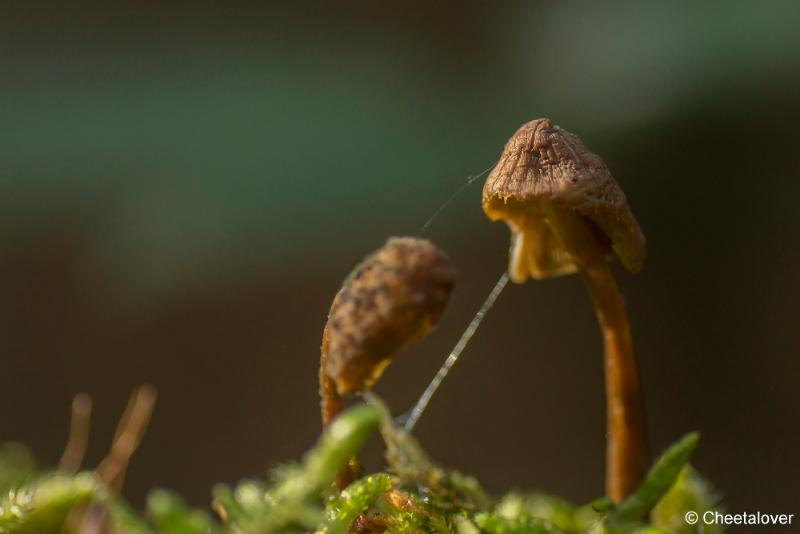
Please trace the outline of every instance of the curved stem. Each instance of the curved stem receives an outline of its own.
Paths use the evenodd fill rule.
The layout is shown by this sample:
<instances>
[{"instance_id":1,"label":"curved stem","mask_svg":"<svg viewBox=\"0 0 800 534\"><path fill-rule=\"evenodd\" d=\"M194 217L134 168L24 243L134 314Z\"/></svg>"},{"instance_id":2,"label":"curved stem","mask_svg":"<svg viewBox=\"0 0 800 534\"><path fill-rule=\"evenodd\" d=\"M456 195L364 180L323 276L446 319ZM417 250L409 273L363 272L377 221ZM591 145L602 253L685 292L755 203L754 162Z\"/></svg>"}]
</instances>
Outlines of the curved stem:
<instances>
[{"instance_id":1,"label":"curved stem","mask_svg":"<svg viewBox=\"0 0 800 534\"><path fill-rule=\"evenodd\" d=\"M327 324L323 333L323 340L321 351L319 376L320 382L321 412L321 417L323 430L327 428L335 417L344 410L344 400L340 394L335 381L327 372L327 367L329 348L328 331ZM335 480L335 486L338 490L342 490L355 480L359 468L357 458L353 456L342 469Z\"/></svg>"},{"instance_id":2,"label":"curved stem","mask_svg":"<svg viewBox=\"0 0 800 534\"><path fill-rule=\"evenodd\" d=\"M647 450L645 436L645 416L636 360L625 305L612 272L604 256L604 252L591 229L580 215L572 211L558 207L549 202L542 202L551 230L575 262L590 293L604 340L607 414L607 459L606 490L609 497L616 502L621 502L634 491L645 475L647 464Z\"/></svg>"},{"instance_id":3,"label":"curved stem","mask_svg":"<svg viewBox=\"0 0 800 534\"><path fill-rule=\"evenodd\" d=\"M609 497L619 503L632 494L645 475L647 466L647 449L645 439L645 418L637 365L625 306L612 272L607 263L603 262L591 268L581 270L582 277L592 297L605 344L605 366L608 439L606 491Z\"/></svg>"}]
</instances>

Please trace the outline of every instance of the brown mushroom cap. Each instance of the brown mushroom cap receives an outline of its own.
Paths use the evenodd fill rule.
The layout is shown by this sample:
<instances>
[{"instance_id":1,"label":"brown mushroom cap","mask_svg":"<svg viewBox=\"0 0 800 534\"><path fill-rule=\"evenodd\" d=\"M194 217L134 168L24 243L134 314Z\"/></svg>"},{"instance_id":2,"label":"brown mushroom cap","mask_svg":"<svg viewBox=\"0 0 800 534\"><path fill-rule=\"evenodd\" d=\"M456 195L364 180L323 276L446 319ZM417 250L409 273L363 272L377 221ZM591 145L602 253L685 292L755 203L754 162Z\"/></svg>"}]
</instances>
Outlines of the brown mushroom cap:
<instances>
[{"instance_id":1,"label":"brown mushroom cap","mask_svg":"<svg viewBox=\"0 0 800 534\"><path fill-rule=\"evenodd\" d=\"M369 388L377 380L394 355L411 343L428 333L438 322L445 308L455 283L455 272L447 256L429 240L415 238L390 238L386 244L364 260L350 275L333 301L323 336L324 371L335 382L339 395Z\"/></svg>"},{"instance_id":2,"label":"brown mushroom cap","mask_svg":"<svg viewBox=\"0 0 800 534\"><path fill-rule=\"evenodd\" d=\"M578 137L552 124L548 118L534 120L522 126L508 141L498 163L489 175L483 190L483 209L491 220L505 220L516 234L524 231L537 234L526 238L535 240L540 253L539 270L531 273L535 278L576 272L578 268L547 226L546 218L539 206L542 201L577 212L592 226L608 259L616 255L630 272L638 272L643 266L645 255L645 238L628 205L625 195L600 157L590 152Z\"/></svg>"}]
</instances>

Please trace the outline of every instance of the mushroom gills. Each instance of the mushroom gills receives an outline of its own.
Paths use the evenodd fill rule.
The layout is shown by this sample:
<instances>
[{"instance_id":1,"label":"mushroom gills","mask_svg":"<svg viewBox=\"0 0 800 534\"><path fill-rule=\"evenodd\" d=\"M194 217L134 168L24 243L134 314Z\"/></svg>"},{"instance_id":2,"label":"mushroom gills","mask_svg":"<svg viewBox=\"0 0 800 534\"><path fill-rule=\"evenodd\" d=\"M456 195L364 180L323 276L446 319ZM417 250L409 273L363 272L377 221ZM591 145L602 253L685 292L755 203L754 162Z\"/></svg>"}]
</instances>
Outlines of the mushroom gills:
<instances>
[{"instance_id":1,"label":"mushroom gills","mask_svg":"<svg viewBox=\"0 0 800 534\"><path fill-rule=\"evenodd\" d=\"M574 273L578 270L573 259L565 250L554 234L547 219L542 215L525 215L506 220L511 230L511 244L509 274L512 281L516 283L524 283L529 276L535 279L540 279Z\"/></svg>"}]
</instances>

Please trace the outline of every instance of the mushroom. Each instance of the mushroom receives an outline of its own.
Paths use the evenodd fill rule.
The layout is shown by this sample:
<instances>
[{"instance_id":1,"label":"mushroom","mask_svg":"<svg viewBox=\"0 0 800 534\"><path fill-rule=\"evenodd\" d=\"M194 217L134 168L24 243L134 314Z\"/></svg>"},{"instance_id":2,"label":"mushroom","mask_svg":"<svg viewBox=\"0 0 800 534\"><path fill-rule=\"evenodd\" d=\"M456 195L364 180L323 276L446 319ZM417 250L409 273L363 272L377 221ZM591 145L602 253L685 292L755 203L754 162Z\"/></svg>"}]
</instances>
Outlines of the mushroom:
<instances>
[{"instance_id":1,"label":"mushroom","mask_svg":"<svg viewBox=\"0 0 800 534\"><path fill-rule=\"evenodd\" d=\"M320 388L322 400L322 420L325 427L341 410L344 395L371 388L395 355L413 342L427 334L439 321L455 283L455 272L447 256L430 241L416 238L390 238L385 245L369 256L353 270L334 299L323 334L320 368Z\"/></svg>"},{"instance_id":2,"label":"mushroom","mask_svg":"<svg viewBox=\"0 0 800 534\"><path fill-rule=\"evenodd\" d=\"M323 334L320 365L320 386L322 423L325 428L343 408L344 396L371 388L397 353L424 336L437 324L444 310L455 283L455 272L447 256L430 241L416 238L390 238L385 245L369 256L353 270L334 299ZM355 469L353 461L338 478L337 485L340 489L352 481Z\"/></svg>"},{"instance_id":3,"label":"mushroom","mask_svg":"<svg viewBox=\"0 0 800 534\"><path fill-rule=\"evenodd\" d=\"M523 125L508 141L498 163L490 173L483 189L483 210L492 221L505 220L511 231L509 274L513 282L522 283L529 277L539 279L577 272L581 274L592 298L604 340L608 437L606 491L618 503L631 494L644 475L647 463L644 412L634 351L624 302L608 262L616 256L629 271L637 272L642 268L645 257L645 239L621 189L600 157L590 152L577 136L565 131L544 117Z\"/></svg>"}]
</instances>

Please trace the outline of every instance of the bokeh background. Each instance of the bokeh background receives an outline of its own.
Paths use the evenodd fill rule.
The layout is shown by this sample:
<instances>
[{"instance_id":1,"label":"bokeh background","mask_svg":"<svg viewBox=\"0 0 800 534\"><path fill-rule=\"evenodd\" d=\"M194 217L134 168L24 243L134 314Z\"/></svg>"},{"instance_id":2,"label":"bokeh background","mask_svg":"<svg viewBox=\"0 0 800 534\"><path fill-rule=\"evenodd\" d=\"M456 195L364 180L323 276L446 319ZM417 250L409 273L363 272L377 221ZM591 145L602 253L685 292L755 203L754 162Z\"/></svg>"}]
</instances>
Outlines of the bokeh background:
<instances>
[{"instance_id":1,"label":"bokeh background","mask_svg":"<svg viewBox=\"0 0 800 534\"><path fill-rule=\"evenodd\" d=\"M455 190L495 162L506 139L526 120L547 115L603 156L621 183L649 240L648 266L637 276L618 271L630 310L647 398L652 448L658 451L690 429L703 432L694 464L722 489L730 511L800 512L800 408L796 386L800 373L799 276L800 3L697 2L541 3L427 2L299 3L253 5L131 3L38 5L6 2L0 5L0 358L0 439L27 442L43 465L55 464L66 440L70 399L78 391L91 393L96 407L87 467L101 460L132 387L151 382L160 393L152 425L132 464L124 492L139 504L154 485L175 488L199 506L208 503L212 484L261 475L274 463L299 458L318 436L317 364L321 332L331 298L352 266L391 235L414 234ZM583 502L603 492L604 408L600 338L588 297L576 276L508 288L420 423L417 434L435 459L478 476L489 489L542 488ZM461 280L439 330L393 363L377 390L398 414L411 406L505 266L508 235L504 225L488 223L480 210L480 180L460 193L424 233L451 254ZM379 467L377 442L367 460Z\"/></svg>"}]
</instances>

